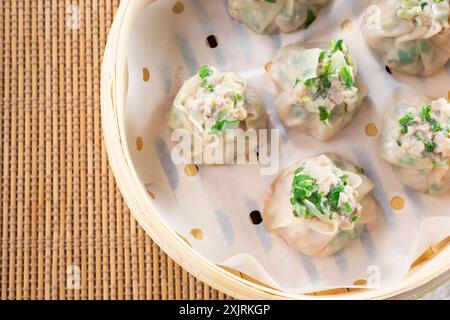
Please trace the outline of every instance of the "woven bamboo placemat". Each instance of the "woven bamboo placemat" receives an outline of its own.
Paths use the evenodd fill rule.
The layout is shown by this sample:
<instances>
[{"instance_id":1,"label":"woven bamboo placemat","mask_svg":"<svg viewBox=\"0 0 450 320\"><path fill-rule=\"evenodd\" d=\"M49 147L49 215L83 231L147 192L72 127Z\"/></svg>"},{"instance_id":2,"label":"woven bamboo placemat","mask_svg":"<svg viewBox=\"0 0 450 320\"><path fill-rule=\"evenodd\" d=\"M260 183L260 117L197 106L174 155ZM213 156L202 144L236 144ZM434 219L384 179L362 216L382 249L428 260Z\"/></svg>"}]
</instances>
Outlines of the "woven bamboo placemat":
<instances>
[{"instance_id":1,"label":"woven bamboo placemat","mask_svg":"<svg viewBox=\"0 0 450 320\"><path fill-rule=\"evenodd\" d=\"M100 78L102 57L108 31L120 0L1 0L0 5L0 137L0 175L1 179L0 224L1 259L0 293L1 299L219 299L228 297L200 282L172 261L144 232L130 214L116 185L108 161L102 137L100 114Z\"/></svg>"}]
</instances>

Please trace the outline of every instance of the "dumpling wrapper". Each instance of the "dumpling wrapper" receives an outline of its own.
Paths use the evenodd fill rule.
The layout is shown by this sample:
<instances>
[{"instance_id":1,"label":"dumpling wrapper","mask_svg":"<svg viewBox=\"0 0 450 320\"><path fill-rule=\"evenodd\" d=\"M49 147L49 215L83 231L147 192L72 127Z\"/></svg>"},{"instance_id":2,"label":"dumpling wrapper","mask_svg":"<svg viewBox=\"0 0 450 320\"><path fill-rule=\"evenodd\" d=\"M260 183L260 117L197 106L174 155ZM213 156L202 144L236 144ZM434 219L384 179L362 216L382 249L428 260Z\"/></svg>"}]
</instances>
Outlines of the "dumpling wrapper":
<instances>
[{"instance_id":1,"label":"dumpling wrapper","mask_svg":"<svg viewBox=\"0 0 450 320\"><path fill-rule=\"evenodd\" d=\"M423 76L429 76L443 68L450 58L450 28L440 30L441 26L435 23L433 27L440 31L437 33L421 27L416 23L411 20L401 19L397 17L397 6L402 0L380 0L366 10L363 18L362 31L364 37L367 43L373 48L380 53L385 64L391 68L407 74ZM439 5L448 8L449 0L445 0ZM450 17L447 12L447 19L450 23Z\"/></svg>"},{"instance_id":2,"label":"dumpling wrapper","mask_svg":"<svg viewBox=\"0 0 450 320\"><path fill-rule=\"evenodd\" d=\"M300 44L295 44L282 48L279 58L269 65L268 71L272 78L279 88L280 93L276 100L276 109L281 120L284 125L290 128L304 132L312 136L321 141L330 139L346 126L347 126L357 113L368 94L368 87L363 83L358 75L356 75L354 85L358 90L356 98L352 104L342 103L334 108L329 116L329 126L320 121L318 114L308 111L295 95L293 89L293 85L298 78L301 82L316 77L319 57L322 48L327 48L329 44L322 44L305 46Z\"/></svg>"},{"instance_id":3,"label":"dumpling wrapper","mask_svg":"<svg viewBox=\"0 0 450 320\"><path fill-rule=\"evenodd\" d=\"M228 3L230 15L237 20L242 22L255 32L262 34L270 34L278 30L285 33L294 31L302 27L307 27L315 18L318 11L328 0L277 0L273 1L257 0L229 0Z\"/></svg>"},{"instance_id":4,"label":"dumpling wrapper","mask_svg":"<svg viewBox=\"0 0 450 320\"><path fill-rule=\"evenodd\" d=\"M373 188L373 184L370 179L358 172L354 165L353 165L346 160L334 154L326 154L327 157L332 160L335 166L346 172L348 172L361 178L360 184L356 189L358 192L358 202L363 206L360 218L349 227L344 229L340 228L336 222L325 218L321 220L315 217L309 219L304 217L295 217L293 214L293 208L290 202L292 182L294 176L294 172L305 160L298 161L281 172L274 181L266 196L262 215L268 230L278 235L293 249L310 256L328 256L338 251L349 244L360 236L364 230L365 225L375 219L378 209L375 201L373 197L370 193Z\"/></svg>"},{"instance_id":5,"label":"dumpling wrapper","mask_svg":"<svg viewBox=\"0 0 450 320\"><path fill-rule=\"evenodd\" d=\"M232 162L238 155L231 146L235 144L235 139L250 129L258 130L267 128L268 120L266 108L265 104L255 88L249 86L236 73L228 72L222 74L238 81L245 83L244 96L244 106L248 115L244 121L241 121L239 129L234 136L230 135L222 135L216 136L199 129L198 125L194 123L189 114L177 107L186 101L202 85L202 80L197 74L185 81L177 95L167 117L169 126L172 130L183 129L187 130L192 135L191 139L194 144L203 146L201 149L194 148L191 155L193 163L197 163L196 159L200 158L206 159L208 154L214 156L214 148L218 143L223 152L223 157L219 158L208 164L222 164ZM248 156L249 148L247 145L246 150Z\"/></svg>"},{"instance_id":6,"label":"dumpling wrapper","mask_svg":"<svg viewBox=\"0 0 450 320\"><path fill-rule=\"evenodd\" d=\"M426 97L418 97L405 100L386 110L384 118L384 123L379 143L379 148L381 157L393 165L398 177L404 185L416 190L427 193L441 193L447 191L450 187L450 167L438 168L433 165L432 159L428 158L418 158L405 151L398 145L396 137L392 134L397 126L400 118L412 108L420 112L423 106L431 103L433 99Z\"/></svg>"}]
</instances>

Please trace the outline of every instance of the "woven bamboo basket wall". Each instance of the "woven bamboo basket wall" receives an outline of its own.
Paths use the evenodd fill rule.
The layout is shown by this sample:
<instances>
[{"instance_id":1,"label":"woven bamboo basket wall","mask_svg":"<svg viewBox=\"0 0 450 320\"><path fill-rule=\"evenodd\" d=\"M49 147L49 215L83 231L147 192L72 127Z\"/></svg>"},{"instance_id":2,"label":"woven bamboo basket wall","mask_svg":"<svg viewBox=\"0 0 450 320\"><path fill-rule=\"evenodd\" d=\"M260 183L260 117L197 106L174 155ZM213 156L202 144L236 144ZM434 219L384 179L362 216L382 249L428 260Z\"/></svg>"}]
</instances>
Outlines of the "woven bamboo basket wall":
<instances>
[{"instance_id":1,"label":"woven bamboo basket wall","mask_svg":"<svg viewBox=\"0 0 450 320\"><path fill-rule=\"evenodd\" d=\"M125 137L124 118L124 111L127 92L127 45L134 22L142 9L151 4L155 0L123 0L121 4L115 18L109 37L104 59L102 74L102 113L103 127L109 158L119 186L133 214L145 231L177 262L200 279L212 286L237 298L298 299L327 298L340 299L371 299L400 298L415 298L448 280L450 255L449 238L431 247L413 264L409 273L401 284L395 288L379 290L350 289L346 288L325 291L302 295L294 295L276 290L255 281L248 276L240 272L212 264L190 247L189 243L165 224L146 197L147 191L141 185L132 164Z\"/></svg>"}]
</instances>

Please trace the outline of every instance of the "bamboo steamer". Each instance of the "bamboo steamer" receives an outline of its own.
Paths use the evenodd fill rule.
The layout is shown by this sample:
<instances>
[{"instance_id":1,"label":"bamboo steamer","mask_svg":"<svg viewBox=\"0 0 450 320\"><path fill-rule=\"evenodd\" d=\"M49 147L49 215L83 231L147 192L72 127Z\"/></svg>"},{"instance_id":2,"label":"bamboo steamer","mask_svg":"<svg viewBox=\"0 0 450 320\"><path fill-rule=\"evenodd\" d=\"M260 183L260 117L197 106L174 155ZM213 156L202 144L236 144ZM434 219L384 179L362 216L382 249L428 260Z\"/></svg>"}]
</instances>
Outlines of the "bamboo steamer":
<instances>
[{"instance_id":1,"label":"bamboo steamer","mask_svg":"<svg viewBox=\"0 0 450 320\"><path fill-rule=\"evenodd\" d=\"M123 0L117 12L110 32L103 62L101 87L102 119L104 137L110 162L119 187L131 211L138 222L145 230L171 258L181 265L189 272L211 286L236 298L243 299L386 299L390 298L405 299L413 299L422 296L450 279L450 237L431 247L418 258L405 278L397 287L388 289L354 289L342 288L300 295L289 294L269 287L238 271L214 265L192 248L187 241L171 229L160 217L147 196L147 192L140 182L136 172L133 167L125 136L124 113L128 83L127 74L127 45L133 27L133 23L143 8L151 4L156 0Z\"/></svg>"}]
</instances>

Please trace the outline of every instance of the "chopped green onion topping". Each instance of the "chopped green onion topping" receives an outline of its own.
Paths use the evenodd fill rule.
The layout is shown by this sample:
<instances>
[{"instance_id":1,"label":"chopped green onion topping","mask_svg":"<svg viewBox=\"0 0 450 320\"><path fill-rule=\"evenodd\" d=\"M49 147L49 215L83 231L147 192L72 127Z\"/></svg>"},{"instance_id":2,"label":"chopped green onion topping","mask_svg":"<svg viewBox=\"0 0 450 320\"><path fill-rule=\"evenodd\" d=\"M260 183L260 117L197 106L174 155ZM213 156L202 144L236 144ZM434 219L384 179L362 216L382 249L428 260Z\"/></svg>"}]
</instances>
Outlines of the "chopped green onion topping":
<instances>
[{"instance_id":1,"label":"chopped green onion topping","mask_svg":"<svg viewBox=\"0 0 450 320\"><path fill-rule=\"evenodd\" d=\"M413 119L413 116L409 113L405 115L399 120L400 125L404 126L409 124Z\"/></svg>"},{"instance_id":2,"label":"chopped green onion topping","mask_svg":"<svg viewBox=\"0 0 450 320\"><path fill-rule=\"evenodd\" d=\"M432 141L425 144L425 151L428 153L433 153L437 146L438 145L434 142Z\"/></svg>"},{"instance_id":3,"label":"chopped green onion topping","mask_svg":"<svg viewBox=\"0 0 450 320\"><path fill-rule=\"evenodd\" d=\"M205 79L204 79L201 84L202 87L205 88L210 91L213 92L215 87L214 84L209 82Z\"/></svg>"},{"instance_id":4,"label":"chopped green onion topping","mask_svg":"<svg viewBox=\"0 0 450 320\"><path fill-rule=\"evenodd\" d=\"M433 121L432 120L431 113L431 105L427 104L428 105L424 105L422 109L422 115L425 120L429 122Z\"/></svg>"},{"instance_id":5,"label":"chopped green onion topping","mask_svg":"<svg viewBox=\"0 0 450 320\"><path fill-rule=\"evenodd\" d=\"M408 125L414 124L416 122L412 120L414 119L414 118L412 114L408 113L409 114L405 114L402 118L399 119L399 124L402 126L401 133L404 134L408 132Z\"/></svg>"},{"instance_id":6,"label":"chopped green onion topping","mask_svg":"<svg viewBox=\"0 0 450 320\"><path fill-rule=\"evenodd\" d=\"M342 50L343 41L342 39L336 40L333 39L331 42L331 53L334 53L338 51L338 50Z\"/></svg>"},{"instance_id":7,"label":"chopped green onion topping","mask_svg":"<svg viewBox=\"0 0 450 320\"><path fill-rule=\"evenodd\" d=\"M328 91L331 87L331 83L328 77L328 74L324 74L320 76L320 84L319 95L322 96L326 96L328 93Z\"/></svg>"},{"instance_id":8,"label":"chopped green onion topping","mask_svg":"<svg viewBox=\"0 0 450 320\"><path fill-rule=\"evenodd\" d=\"M213 134L223 133L227 130L232 130L237 128L239 124L239 120L234 118L232 119L228 119L224 118L217 121L214 124L209 131Z\"/></svg>"},{"instance_id":9,"label":"chopped green onion topping","mask_svg":"<svg viewBox=\"0 0 450 320\"><path fill-rule=\"evenodd\" d=\"M305 30L306 29L316 20L316 16L312 10L310 9L307 10L307 15L306 20L304 26Z\"/></svg>"},{"instance_id":10,"label":"chopped green onion topping","mask_svg":"<svg viewBox=\"0 0 450 320\"><path fill-rule=\"evenodd\" d=\"M428 105L424 105L422 109L422 117L432 126L432 130L435 132L438 132L442 130L442 128L439 122L435 119L433 119L431 113L432 109L431 105L427 104Z\"/></svg>"},{"instance_id":11,"label":"chopped green onion topping","mask_svg":"<svg viewBox=\"0 0 450 320\"><path fill-rule=\"evenodd\" d=\"M306 218L310 218L314 216L314 213L305 205L304 201L307 200L315 206L315 207L321 214L326 215L331 219L333 218L335 212L340 212L351 213L354 209L349 202L339 205L340 194L345 190L345 183L340 183L332 187L330 191L326 194L319 190L319 186L314 178L304 173L304 168L301 167L296 170L291 189L292 195L290 202L293 207L293 215L296 217L304 216ZM340 178L343 182L348 179L348 176L344 175Z\"/></svg>"},{"instance_id":12,"label":"chopped green onion topping","mask_svg":"<svg viewBox=\"0 0 450 320\"><path fill-rule=\"evenodd\" d=\"M442 130L442 128L439 122L438 121L434 121L433 126L432 124L432 128L433 132L438 132Z\"/></svg>"},{"instance_id":13,"label":"chopped green onion topping","mask_svg":"<svg viewBox=\"0 0 450 320\"><path fill-rule=\"evenodd\" d=\"M353 85L353 79L352 75L348 69L347 67L341 67L340 75L341 75L342 80L347 88L351 88Z\"/></svg>"},{"instance_id":14,"label":"chopped green onion topping","mask_svg":"<svg viewBox=\"0 0 450 320\"><path fill-rule=\"evenodd\" d=\"M351 213L353 211L353 207L351 206L349 202L345 202L344 205L344 209L346 213Z\"/></svg>"},{"instance_id":15,"label":"chopped green onion topping","mask_svg":"<svg viewBox=\"0 0 450 320\"><path fill-rule=\"evenodd\" d=\"M322 51L319 56L319 62L323 62L323 61L325 58L327 53L326 51Z\"/></svg>"},{"instance_id":16,"label":"chopped green onion topping","mask_svg":"<svg viewBox=\"0 0 450 320\"><path fill-rule=\"evenodd\" d=\"M345 191L344 190L344 186L340 184L338 185L333 187L327 197L331 204L331 208L336 211L339 209L339 199L341 192Z\"/></svg>"},{"instance_id":17,"label":"chopped green onion topping","mask_svg":"<svg viewBox=\"0 0 450 320\"><path fill-rule=\"evenodd\" d=\"M319 107L319 113L320 121L324 122L328 120L330 117L330 113L324 108L326 107L320 106Z\"/></svg>"},{"instance_id":18,"label":"chopped green onion topping","mask_svg":"<svg viewBox=\"0 0 450 320\"><path fill-rule=\"evenodd\" d=\"M207 77L211 76L214 72L212 68L208 66L201 66L198 71L198 75L199 75L201 79L205 79Z\"/></svg>"},{"instance_id":19,"label":"chopped green onion topping","mask_svg":"<svg viewBox=\"0 0 450 320\"><path fill-rule=\"evenodd\" d=\"M244 99L241 93L237 92L236 92L232 97L235 102L238 102L244 100Z\"/></svg>"},{"instance_id":20,"label":"chopped green onion topping","mask_svg":"<svg viewBox=\"0 0 450 320\"><path fill-rule=\"evenodd\" d=\"M305 86L310 88L314 87L316 82L317 78L313 78L306 80L304 83Z\"/></svg>"}]
</instances>

